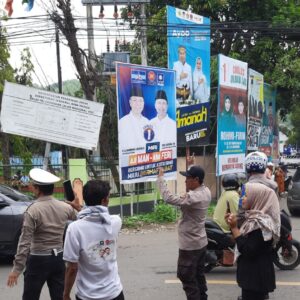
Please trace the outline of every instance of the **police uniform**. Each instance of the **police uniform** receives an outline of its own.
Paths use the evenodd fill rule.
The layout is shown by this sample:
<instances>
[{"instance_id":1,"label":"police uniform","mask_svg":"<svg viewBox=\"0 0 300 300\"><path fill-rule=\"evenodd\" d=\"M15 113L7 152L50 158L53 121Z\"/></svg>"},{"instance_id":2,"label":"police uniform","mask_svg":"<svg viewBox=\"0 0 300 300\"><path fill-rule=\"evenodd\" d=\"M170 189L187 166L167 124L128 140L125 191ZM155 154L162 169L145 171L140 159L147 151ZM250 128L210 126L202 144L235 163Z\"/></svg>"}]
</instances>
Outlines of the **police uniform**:
<instances>
[{"instance_id":1,"label":"police uniform","mask_svg":"<svg viewBox=\"0 0 300 300\"><path fill-rule=\"evenodd\" d=\"M63 258L63 238L65 226L68 220L76 220L76 214L74 210L70 205L56 199L50 195L40 197L31 205L28 208L24 214L24 218L21 236L19 240L18 247L13 266L13 272L21 273L26 266L24 274L24 285L23 300L39 300L41 289L46 281L49 288L50 296L52 300L60 300L63 298L64 278L65 268ZM29 174L35 185L51 185L61 179L46 171L39 169L32 169Z\"/></svg>"}]
</instances>

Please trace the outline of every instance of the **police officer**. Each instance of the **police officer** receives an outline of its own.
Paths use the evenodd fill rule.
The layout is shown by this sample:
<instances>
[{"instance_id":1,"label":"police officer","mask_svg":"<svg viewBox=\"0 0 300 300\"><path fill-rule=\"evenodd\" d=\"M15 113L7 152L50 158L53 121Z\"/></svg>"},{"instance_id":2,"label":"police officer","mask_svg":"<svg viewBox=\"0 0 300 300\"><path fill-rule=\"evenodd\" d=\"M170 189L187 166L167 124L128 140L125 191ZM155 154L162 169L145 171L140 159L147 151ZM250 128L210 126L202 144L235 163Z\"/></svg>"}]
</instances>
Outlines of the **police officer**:
<instances>
[{"instance_id":1,"label":"police officer","mask_svg":"<svg viewBox=\"0 0 300 300\"><path fill-rule=\"evenodd\" d=\"M52 196L54 189L54 183L60 181L60 178L42 169L35 168L30 171L29 175L32 180L33 191L37 199L25 212L22 230L12 270L8 277L7 284L10 288L16 285L19 276L26 266L24 274L24 283L23 300L38 300L45 281L49 288L50 296L52 300L61 300L63 296L65 267L63 259L63 237L64 231L67 221L76 219L76 214L72 206L79 210L81 208L73 203L70 205L56 199Z\"/></svg>"}]
</instances>

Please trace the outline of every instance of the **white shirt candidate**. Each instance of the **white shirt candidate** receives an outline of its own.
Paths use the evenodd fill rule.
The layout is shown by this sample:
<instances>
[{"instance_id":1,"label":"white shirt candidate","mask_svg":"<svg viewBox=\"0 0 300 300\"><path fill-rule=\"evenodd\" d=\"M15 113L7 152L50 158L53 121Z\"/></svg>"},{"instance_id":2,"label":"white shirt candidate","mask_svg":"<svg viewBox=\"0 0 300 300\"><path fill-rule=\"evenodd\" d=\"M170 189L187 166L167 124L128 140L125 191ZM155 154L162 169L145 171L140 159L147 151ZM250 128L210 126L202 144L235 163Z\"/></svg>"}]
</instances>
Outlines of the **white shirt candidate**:
<instances>
[{"instance_id":1,"label":"white shirt candidate","mask_svg":"<svg viewBox=\"0 0 300 300\"><path fill-rule=\"evenodd\" d=\"M184 87L191 90L192 93L192 71L191 67L186 61L186 50L185 48L181 46L178 50L179 57L179 61L174 62L174 64L173 68L176 72L176 87L178 88L182 88Z\"/></svg>"},{"instance_id":2,"label":"white shirt candidate","mask_svg":"<svg viewBox=\"0 0 300 300\"><path fill-rule=\"evenodd\" d=\"M168 104L166 94L164 90L159 90L156 95L155 106L157 112L157 116L151 120L149 124L153 126L154 134L154 142L159 141L161 147L167 144L172 143L175 147L177 139L177 133L176 122L168 116L167 112L168 108Z\"/></svg>"},{"instance_id":3,"label":"white shirt candidate","mask_svg":"<svg viewBox=\"0 0 300 300\"><path fill-rule=\"evenodd\" d=\"M142 115L142 112L144 108L144 98L140 96L131 96L129 102L131 109L130 113L125 116L119 120L118 128L119 134L118 133L119 139L119 145L120 149L130 149L142 147L145 147L146 141L144 137L144 130L147 125L149 125L149 120Z\"/></svg>"}]
</instances>

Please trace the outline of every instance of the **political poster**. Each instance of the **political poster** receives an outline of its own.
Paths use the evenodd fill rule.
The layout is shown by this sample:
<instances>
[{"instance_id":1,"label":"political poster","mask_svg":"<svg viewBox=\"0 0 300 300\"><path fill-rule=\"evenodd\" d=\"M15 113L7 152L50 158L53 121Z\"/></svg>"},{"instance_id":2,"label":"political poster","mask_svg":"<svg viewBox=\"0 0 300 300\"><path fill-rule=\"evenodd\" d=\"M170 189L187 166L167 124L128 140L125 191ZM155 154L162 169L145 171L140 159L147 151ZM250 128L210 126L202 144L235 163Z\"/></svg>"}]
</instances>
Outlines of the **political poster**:
<instances>
[{"instance_id":1,"label":"political poster","mask_svg":"<svg viewBox=\"0 0 300 300\"><path fill-rule=\"evenodd\" d=\"M255 71L256 70L249 69L248 80L248 134L247 149L251 151L255 151L259 149L259 141L261 133L264 107L264 80L263 75Z\"/></svg>"},{"instance_id":2,"label":"political poster","mask_svg":"<svg viewBox=\"0 0 300 300\"><path fill-rule=\"evenodd\" d=\"M176 179L177 161L176 107L175 71L166 69L121 63L116 63L118 119L119 159L120 171L120 181L125 184L130 183L153 181L157 180L157 175L158 167L162 167L165 172L165 177L167 180Z\"/></svg>"},{"instance_id":3,"label":"political poster","mask_svg":"<svg viewBox=\"0 0 300 300\"><path fill-rule=\"evenodd\" d=\"M210 99L210 19L172 6L167 6L168 40L168 68L176 71L176 93L178 146L200 145L207 144L209 140Z\"/></svg>"},{"instance_id":4,"label":"political poster","mask_svg":"<svg viewBox=\"0 0 300 300\"><path fill-rule=\"evenodd\" d=\"M247 75L248 67L247 63L221 55L218 56L219 74L219 83L218 116L217 120L218 124L217 143L217 175L219 176L225 174L244 172L244 164L246 149L246 130L247 108Z\"/></svg>"},{"instance_id":5,"label":"political poster","mask_svg":"<svg viewBox=\"0 0 300 300\"><path fill-rule=\"evenodd\" d=\"M2 101L1 118L0 116L1 130L4 132L49 142L90 150L97 150L103 112L104 108L104 104L70 96L51 92L9 82L5 82Z\"/></svg>"},{"instance_id":6,"label":"political poster","mask_svg":"<svg viewBox=\"0 0 300 300\"><path fill-rule=\"evenodd\" d=\"M278 147L276 144L278 143L278 136L279 134L278 129L278 125L276 115L276 89L270 85L264 82L264 91L263 89L264 97L264 105L261 131L260 135L259 150L263 152L268 156L269 160L276 159L278 158L276 154ZM273 157L273 153L275 156ZM274 148L274 153L273 152Z\"/></svg>"}]
</instances>

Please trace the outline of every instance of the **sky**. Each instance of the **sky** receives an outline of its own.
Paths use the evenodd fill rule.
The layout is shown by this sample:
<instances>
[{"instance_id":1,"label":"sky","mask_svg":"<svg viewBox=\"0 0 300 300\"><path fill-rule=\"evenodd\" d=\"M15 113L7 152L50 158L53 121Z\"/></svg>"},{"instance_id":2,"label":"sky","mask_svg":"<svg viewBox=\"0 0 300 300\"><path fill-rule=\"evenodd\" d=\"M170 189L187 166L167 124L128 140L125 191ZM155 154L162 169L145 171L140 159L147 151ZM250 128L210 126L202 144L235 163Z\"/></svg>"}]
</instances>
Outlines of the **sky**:
<instances>
[{"instance_id":1,"label":"sky","mask_svg":"<svg viewBox=\"0 0 300 300\"><path fill-rule=\"evenodd\" d=\"M35 0L33 9L29 12L25 10L21 0L14 0L13 5L14 13L8 21L2 21L2 25L5 26L8 34L8 41L10 45L10 63L16 69L20 64L20 54L23 49L28 46L32 55L32 61L35 67L35 74L33 76L33 82L37 84L45 87L49 84L57 82L57 67L56 50L54 30L52 21L48 20L46 16L48 9L52 9L51 5L55 0ZM124 38L128 41L133 39L134 33L126 30L121 19L115 20L112 18L113 14L113 6L105 6L104 13L105 17L102 21L98 17L100 8L95 6L93 8L95 36L95 49L98 56L102 52L106 52L107 38L109 35L110 46L111 52L114 48L116 38L122 41ZM88 47L86 33L86 7L82 5L80 0L71 0L73 17L77 18L76 27L83 29L78 31L79 42L79 46L86 51ZM69 48L66 46L66 42L61 34L62 41L60 44L62 75L62 80L76 79L76 70L71 57ZM6 2L5 0L0 0L0 9L2 4ZM39 18L28 18L39 16ZM19 19L24 17L27 19Z\"/></svg>"}]
</instances>

